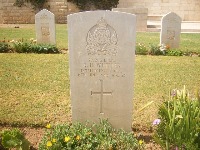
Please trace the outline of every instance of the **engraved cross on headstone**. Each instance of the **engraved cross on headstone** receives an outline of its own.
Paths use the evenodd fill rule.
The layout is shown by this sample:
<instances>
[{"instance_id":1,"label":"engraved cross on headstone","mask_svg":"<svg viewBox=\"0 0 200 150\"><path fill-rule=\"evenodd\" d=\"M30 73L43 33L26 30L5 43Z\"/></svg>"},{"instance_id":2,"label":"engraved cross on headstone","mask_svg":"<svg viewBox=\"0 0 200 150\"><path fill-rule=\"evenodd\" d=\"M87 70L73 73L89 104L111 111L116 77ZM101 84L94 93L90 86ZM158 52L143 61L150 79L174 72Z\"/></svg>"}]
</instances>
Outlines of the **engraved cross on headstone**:
<instances>
[{"instance_id":1,"label":"engraved cross on headstone","mask_svg":"<svg viewBox=\"0 0 200 150\"><path fill-rule=\"evenodd\" d=\"M104 92L103 89L103 80L100 79L101 85L101 90L102 91L98 92L91 91L91 95L98 94L100 94L100 114L103 114L103 107L102 109L103 105L103 96L106 95L112 95L112 92Z\"/></svg>"}]
</instances>

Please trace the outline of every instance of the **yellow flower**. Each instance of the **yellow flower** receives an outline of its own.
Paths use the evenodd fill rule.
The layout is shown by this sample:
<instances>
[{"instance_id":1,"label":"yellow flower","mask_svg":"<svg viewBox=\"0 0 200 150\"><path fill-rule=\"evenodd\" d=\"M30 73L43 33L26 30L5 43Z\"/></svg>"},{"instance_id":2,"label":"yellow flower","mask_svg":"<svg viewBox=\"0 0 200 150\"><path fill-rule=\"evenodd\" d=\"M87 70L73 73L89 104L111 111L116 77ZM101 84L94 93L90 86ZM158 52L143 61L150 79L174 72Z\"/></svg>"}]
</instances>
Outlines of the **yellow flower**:
<instances>
[{"instance_id":1,"label":"yellow flower","mask_svg":"<svg viewBox=\"0 0 200 150\"><path fill-rule=\"evenodd\" d=\"M47 147L51 147L52 146L52 142L51 141L47 141L47 145L46 143Z\"/></svg>"},{"instance_id":2,"label":"yellow flower","mask_svg":"<svg viewBox=\"0 0 200 150\"><path fill-rule=\"evenodd\" d=\"M67 142L71 139L68 135L66 138L65 136L65 142Z\"/></svg>"},{"instance_id":3,"label":"yellow flower","mask_svg":"<svg viewBox=\"0 0 200 150\"><path fill-rule=\"evenodd\" d=\"M33 43L37 43L37 40L33 40Z\"/></svg>"},{"instance_id":4,"label":"yellow flower","mask_svg":"<svg viewBox=\"0 0 200 150\"><path fill-rule=\"evenodd\" d=\"M47 129L50 129L51 127L50 123L49 125L48 123L46 126Z\"/></svg>"},{"instance_id":5,"label":"yellow flower","mask_svg":"<svg viewBox=\"0 0 200 150\"><path fill-rule=\"evenodd\" d=\"M53 138L52 141L54 143L56 143L57 140Z\"/></svg>"},{"instance_id":6,"label":"yellow flower","mask_svg":"<svg viewBox=\"0 0 200 150\"><path fill-rule=\"evenodd\" d=\"M80 136L76 136L76 140L80 140Z\"/></svg>"},{"instance_id":7,"label":"yellow flower","mask_svg":"<svg viewBox=\"0 0 200 150\"><path fill-rule=\"evenodd\" d=\"M139 140L139 145L142 145L143 144L143 140Z\"/></svg>"}]
</instances>

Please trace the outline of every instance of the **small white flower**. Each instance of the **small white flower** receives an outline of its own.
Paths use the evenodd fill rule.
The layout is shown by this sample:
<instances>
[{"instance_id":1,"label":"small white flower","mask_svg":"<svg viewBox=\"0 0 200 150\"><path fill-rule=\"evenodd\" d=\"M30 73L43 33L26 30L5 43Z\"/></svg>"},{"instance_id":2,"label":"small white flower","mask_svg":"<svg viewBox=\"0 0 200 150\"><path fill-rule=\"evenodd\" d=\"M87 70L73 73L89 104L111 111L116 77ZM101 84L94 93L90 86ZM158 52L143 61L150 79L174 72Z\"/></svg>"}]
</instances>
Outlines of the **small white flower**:
<instances>
[{"instance_id":1,"label":"small white flower","mask_svg":"<svg viewBox=\"0 0 200 150\"><path fill-rule=\"evenodd\" d=\"M11 40L10 43L14 43L15 41L16 40Z\"/></svg>"},{"instance_id":2,"label":"small white flower","mask_svg":"<svg viewBox=\"0 0 200 150\"><path fill-rule=\"evenodd\" d=\"M160 51L165 51L166 49L166 45L165 44L161 44L160 49Z\"/></svg>"}]
</instances>

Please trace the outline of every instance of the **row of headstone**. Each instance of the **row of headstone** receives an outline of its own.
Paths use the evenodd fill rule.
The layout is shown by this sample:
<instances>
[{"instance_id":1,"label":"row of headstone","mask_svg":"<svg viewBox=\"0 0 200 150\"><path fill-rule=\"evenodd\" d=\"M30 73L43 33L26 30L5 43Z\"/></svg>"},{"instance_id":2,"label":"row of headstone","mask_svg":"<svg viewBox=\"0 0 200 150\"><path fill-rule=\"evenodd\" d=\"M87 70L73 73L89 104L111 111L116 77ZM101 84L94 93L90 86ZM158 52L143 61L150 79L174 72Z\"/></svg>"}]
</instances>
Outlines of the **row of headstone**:
<instances>
[{"instance_id":1,"label":"row of headstone","mask_svg":"<svg viewBox=\"0 0 200 150\"><path fill-rule=\"evenodd\" d=\"M127 131L131 131L133 99L133 81L135 48L136 28L136 16L131 14L108 11L93 11L91 12L84 12L71 15L68 16L68 38L70 66L70 83L72 111L72 121L79 121L83 122L87 121L98 123L100 119L109 119L109 122L116 128L122 128ZM45 9L44 9L35 15L36 32L37 42L40 43L48 43L55 44L55 19L54 14Z\"/></svg>"},{"instance_id":2,"label":"row of headstone","mask_svg":"<svg viewBox=\"0 0 200 150\"><path fill-rule=\"evenodd\" d=\"M108 119L111 124L116 128L122 128L127 131L131 130L133 107L133 84L135 53L136 31L136 16L132 14L112 11L92 11L90 12L84 12L68 15L68 36L70 71L70 82L72 113L72 121L74 122L78 121L83 122L88 121L98 123L100 119ZM38 13L35 17L37 40L40 43L51 43L55 44L55 19L54 14L45 9ZM161 43L170 45L172 47L178 46L180 31L180 27L181 19L174 13L170 13L162 18Z\"/></svg>"},{"instance_id":3,"label":"row of headstone","mask_svg":"<svg viewBox=\"0 0 200 150\"><path fill-rule=\"evenodd\" d=\"M160 43L161 44L167 45L171 48L177 48L179 47L181 28L181 18L176 14L172 12L171 12L162 17L161 24ZM55 18L54 14L49 11L45 9L44 9L35 15L36 34L37 42L40 43L47 43L56 44L56 40L55 23Z\"/></svg>"}]
</instances>

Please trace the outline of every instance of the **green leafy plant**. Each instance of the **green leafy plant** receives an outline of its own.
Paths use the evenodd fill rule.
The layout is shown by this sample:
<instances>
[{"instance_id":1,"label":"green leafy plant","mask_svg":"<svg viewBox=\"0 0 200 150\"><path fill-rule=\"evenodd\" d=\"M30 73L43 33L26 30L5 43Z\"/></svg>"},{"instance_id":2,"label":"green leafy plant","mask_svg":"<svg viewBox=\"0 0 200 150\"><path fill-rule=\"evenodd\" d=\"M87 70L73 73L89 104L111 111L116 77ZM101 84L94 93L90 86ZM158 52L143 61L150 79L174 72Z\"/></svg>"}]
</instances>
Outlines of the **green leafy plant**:
<instances>
[{"instance_id":1,"label":"green leafy plant","mask_svg":"<svg viewBox=\"0 0 200 150\"><path fill-rule=\"evenodd\" d=\"M11 43L12 43L11 47L13 48L15 52L20 53L37 53L42 54L40 53L49 54L51 53L52 54L60 53L59 49L54 45L48 44L36 44L36 40L31 39L30 42L26 41L25 42L22 38L22 40L16 41L12 40Z\"/></svg>"},{"instance_id":2,"label":"green leafy plant","mask_svg":"<svg viewBox=\"0 0 200 150\"><path fill-rule=\"evenodd\" d=\"M71 2L75 4L80 8L78 9L85 10L89 10L93 7L95 7L95 9L111 10L113 7L117 7L117 6L119 2L119 0L77 0L79 1L75 0L68 0L68 2Z\"/></svg>"},{"instance_id":3,"label":"green leafy plant","mask_svg":"<svg viewBox=\"0 0 200 150\"><path fill-rule=\"evenodd\" d=\"M3 130L0 134L0 135L2 139L2 143L3 147L8 149L15 148L17 150L29 150L30 148L30 144L29 142L20 131L19 129L14 129L16 128L9 130Z\"/></svg>"},{"instance_id":4,"label":"green leafy plant","mask_svg":"<svg viewBox=\"0 0 200 150\"><path fill-rule=\"evenodd\" d=\"M166 55L171 56L183 56L183 52L180 50L174 49L170 49L172 50L168 50L166 54Z\"/></svg>"},{"instance_id":5,"label":"green leafy plant","mask_svg":"<svg viewBox=\"0 0 200 150\"><path fill-rule=\"evenodd\" d=\"M21 41L13 41L12 44L13 47L15 52L20 53L30 53L31 51L31 44L26 42L23 42L23 40Z\"/></svg>"},{"instance_id":6,"label":"green leafy plant","mask_svg":"<svg viewBox=\"0 0 200 150\"><path fill-rule=\"evenodd\" d=\"M163 53L160 49L160 46L154 45L155 44L150 44L149 51L147 52L151 55L163 55Z\"/></svg>"},{"instance_id":7,"label":"green leafy plant","mask_svg":"<svg viewBox=\"0 0 200 150\"><path fill-rule=\"evenodd\" d=\"M32 53L36 53L41 54L41 53L48 54L55 54L60 53L59 49L54 45L48 44L36 44L31 46L31 51Z\"/></svg>"},{"instance_id":8,"label":"green leafy plant","mask_svg":"<svg viewBox=\"0 0 200 150\"><path fill-rule=\"evenodd\" d=\"M191 99L188 92L187 91L184 86L184 90L174 90L171 94L171 98L169 101L165 101L164 103L159 106L159 113L158 111L160 122L155 123L157 125L154 137L155 141L165 149L168 150L174 149L189 150L189 149L194 150L199 150L200 148L200 98L198 93L197 92L197 97L195 99Z\"/></svg>"},{"instance_id":9,"label":"green leafy plant","mask_svg":"<svg viewBox=\"0 0 200 150\"><path fill-rule=\"evenodd\" d=\"M9 52L10 48L9 50L9 45L7 43L1 42L0 43L0 53L5 53Z\"/></svg>"},{"instance_id":10,"label":"green leafy plant","mask_svg":"<svg viewBox=\"0 0 200 150\"><path fill-rule=\"evenodd\" d=\"M147 55L148 51L146 46L142 43L137 43L136 46L136 54L141 55Z\"/></svg>"},{"instance_id":11,"label":"green leafy plant","mask_svg":"<svg viewBox=\"0 0 200 150\"><path fill-rule=\"evenodd\" d=\"M49 150L64 149L117 149L124 149L137 150L142 149L143 145L142 144L140 145L136 138L135 139L132 133L128 133L122 130L116 130L112 128L110 124L106 121L102 119L99 125L95 124L90 125L88 124L75 123L70 125L68 124L55 126L54 128L50 128L49 124L47 127L48 127L47 131L40 144L39 145L39 150L44 150L51 149Z\"/></svg>"}]
</instances>

